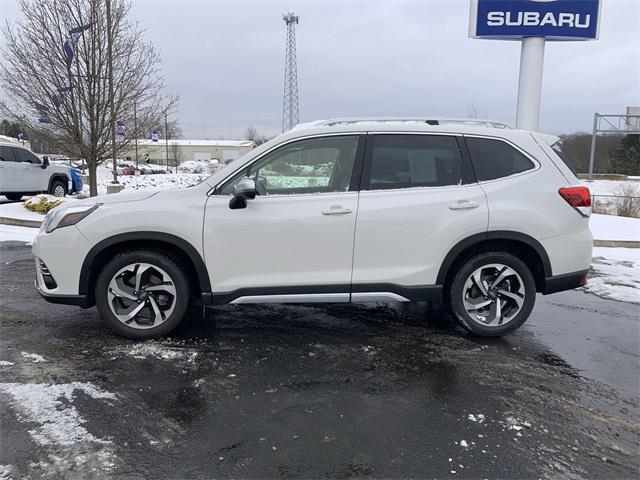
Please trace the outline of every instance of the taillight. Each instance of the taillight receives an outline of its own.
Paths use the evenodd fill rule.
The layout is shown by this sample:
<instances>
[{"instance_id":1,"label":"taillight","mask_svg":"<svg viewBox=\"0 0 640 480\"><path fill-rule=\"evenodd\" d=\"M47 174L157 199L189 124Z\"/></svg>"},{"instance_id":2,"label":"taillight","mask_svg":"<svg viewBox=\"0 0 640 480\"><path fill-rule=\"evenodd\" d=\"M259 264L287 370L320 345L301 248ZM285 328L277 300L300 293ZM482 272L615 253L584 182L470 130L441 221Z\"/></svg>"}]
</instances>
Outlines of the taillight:
<instances>
[{"instance_id":1,"label":"taillight","mask_svg":"<svg viewBox=\"0 0 640 480\"><path fill-rule=\"evenodd\" d=\"M583 216L589 216L591 213L591 196L588 188L584 186L574 186L570 187L561 187L558 192L566 202L580 212Z\"/></svg>"}]
</instances>

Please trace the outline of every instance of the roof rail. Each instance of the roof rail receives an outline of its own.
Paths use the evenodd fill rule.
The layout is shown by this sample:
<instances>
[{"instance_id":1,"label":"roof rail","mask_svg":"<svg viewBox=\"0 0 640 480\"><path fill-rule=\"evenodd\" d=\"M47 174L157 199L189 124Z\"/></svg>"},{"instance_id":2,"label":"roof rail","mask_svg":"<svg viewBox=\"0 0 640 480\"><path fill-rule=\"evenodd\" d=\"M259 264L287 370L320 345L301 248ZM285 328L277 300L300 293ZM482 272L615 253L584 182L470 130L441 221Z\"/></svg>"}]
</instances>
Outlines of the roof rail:
<instances>
[{"instance_id":1,"label":"roof rail","mask_svg":"<svg viewBox=\"0 0 640 480\"><path fill-rule=\"evenodd\" d=\"M363 123L385 123L396 124L400 123L409 124L448 125L468 125L492 128L509 129L512 127L504 123L490 120L476 119L454 119L431 117L364 117L362 118L339 118L324 120L320 120L308 123L300 124L294 128L298 129L325 126L334 126L349 125Z\"/></svg>"}]
</instances>

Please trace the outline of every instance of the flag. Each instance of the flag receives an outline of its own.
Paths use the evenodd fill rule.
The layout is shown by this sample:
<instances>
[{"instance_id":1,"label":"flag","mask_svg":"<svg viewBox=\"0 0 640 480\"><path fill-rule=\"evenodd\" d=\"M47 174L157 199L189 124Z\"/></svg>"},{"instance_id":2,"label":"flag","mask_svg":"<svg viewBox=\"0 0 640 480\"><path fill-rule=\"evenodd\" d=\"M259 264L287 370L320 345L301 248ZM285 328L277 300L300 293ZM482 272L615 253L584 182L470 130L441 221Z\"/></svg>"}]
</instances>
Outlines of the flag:
<instances>
[{"instance_id":1,"label":"flag","mask_svg":"<svg viewBox=\"0 0 640 480\"><path fill-rule=\"evenodd\" d=\"M59 108L61 104L61 97L60 97L57 95L52 95L51 98L51 100L55 108Z\"/></svg>"},{"instance_id":2,"label":"flag","mask_svg":"<svg viewBox=\"0 0 640 480\"><path fill-rule=\"evenodd\" d=\"M67 67L70 68L74 57L74 49L80 37L84 32L90 28L92 24L88 24L81 26L75 27L69 30L69 36L63 44L63 49L65 54Z\"/></svg>"},{"instance_id":3,"label":"flag","mask_svg":"<svg viewBox=\"0 0 640 480\"><path fill-rule=\"evenodd\" d=\"M42 118L38 118L38 123L45 124L49 124L51 123L49 119L45 117L40 117Z\"/></svg>"},{"instance_id":4,"label":"flag","mask_svg":"<svg viewBox=\"0 0 640 480\"><path fill-rule=\"evenodd\" d=\"M122 136L124 137L126 133L126 129L124 123L124 122L118 120L116 123L116 133L118 136Z\"/></svg>"},{"instance_id":5,"label":"flag","mask_svg":"<svg viewBox=\"0 0 640 480\"><path fill-rule=\"evenodd\" d=\"M157 131L155 130L153 130L151 134L151 140L154 142L158 142L159 138L159 135Z\"/></svg>"}]
</instances>

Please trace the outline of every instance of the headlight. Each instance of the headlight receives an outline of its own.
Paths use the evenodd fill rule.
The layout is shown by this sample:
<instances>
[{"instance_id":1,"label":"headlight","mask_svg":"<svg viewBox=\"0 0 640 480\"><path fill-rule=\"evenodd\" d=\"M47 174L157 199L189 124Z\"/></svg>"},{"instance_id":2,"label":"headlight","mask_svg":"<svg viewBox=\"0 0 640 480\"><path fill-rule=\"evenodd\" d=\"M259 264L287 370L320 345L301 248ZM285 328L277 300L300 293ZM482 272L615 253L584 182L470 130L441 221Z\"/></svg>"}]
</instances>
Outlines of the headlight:
<instances>
[{"instance_id":1,"label":"headlight","mask_svg":"<svg viewBox=\"0 0 640 480\"><path fill-rule=\"evenodd\" d=\"M42 224L42 229L47 233L51 233L56 229L76 224L97 209L100 204L65 208L59 210L56 208L49 212L45 217Z\"/></svg>"}]
</instances>

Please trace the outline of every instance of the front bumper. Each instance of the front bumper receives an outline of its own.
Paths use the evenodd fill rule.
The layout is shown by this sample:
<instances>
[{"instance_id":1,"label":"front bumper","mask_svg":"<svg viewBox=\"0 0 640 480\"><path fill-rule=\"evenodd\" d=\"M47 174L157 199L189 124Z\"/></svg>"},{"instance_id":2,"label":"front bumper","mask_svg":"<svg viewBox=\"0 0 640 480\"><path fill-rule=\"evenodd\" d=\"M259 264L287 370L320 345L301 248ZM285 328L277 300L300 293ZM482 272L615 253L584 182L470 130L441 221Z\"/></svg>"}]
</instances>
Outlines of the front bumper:
<instances>
[{"instance_id":1,"label":"front bumper","mask_svg":"<svg viewBox=\"0 0 640 480\"><path fill-rule=\"evenodd\" d=\"M88 308L92 306L89 298L85 295L64 295L48 294L39 286L37 278L34 282L36 288L38 292L47 302L57 304L69 305L78 306L84 308Z\"/></svg>"},{"instance_id":2,"label":"front bumper","mask_svg":"<svg viewBox=\"0 0 640 480\"><path fill-rule=\"evenodd\" d=\"M78 297L80 293L79 284L83 261L91 247L90 243L74 225L58 229L51 233L47 233L41 230L35 239L32 248L32 252L35 257L36 267L36 286L40 294L48 300L53 302L58 299L57 303L77 305L82 303Z\"/></svg>"}]
</instances>

